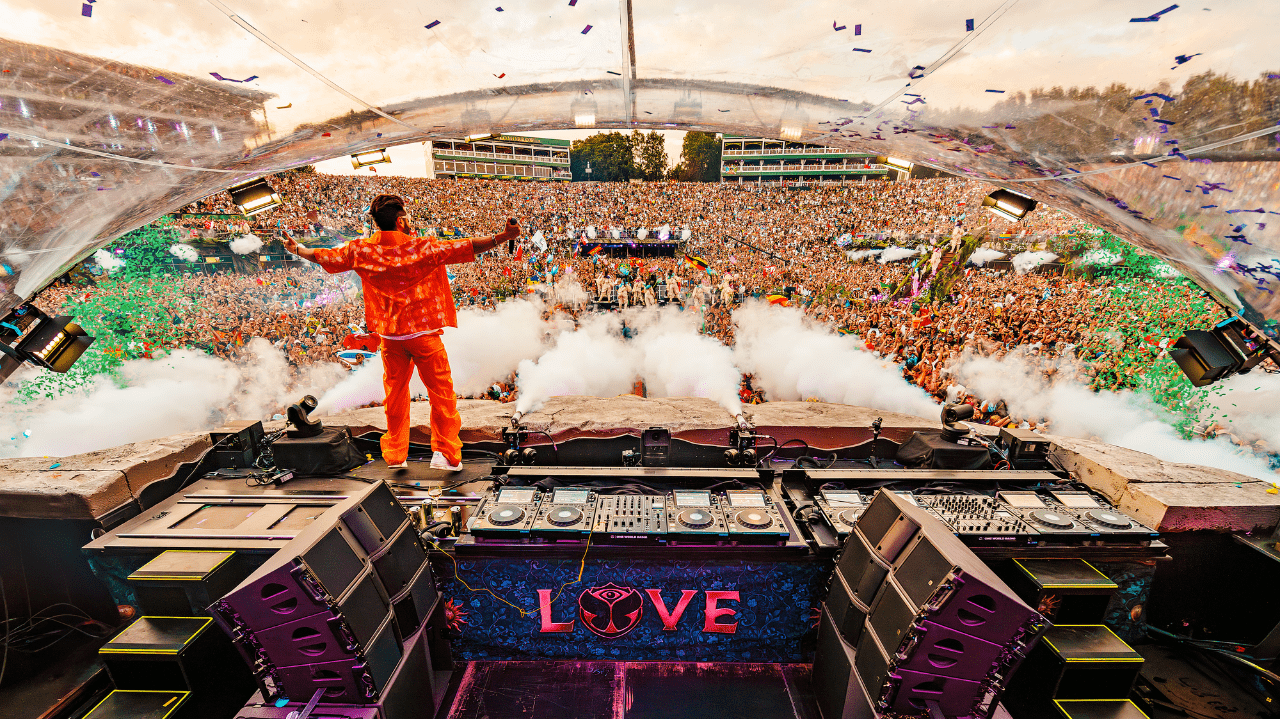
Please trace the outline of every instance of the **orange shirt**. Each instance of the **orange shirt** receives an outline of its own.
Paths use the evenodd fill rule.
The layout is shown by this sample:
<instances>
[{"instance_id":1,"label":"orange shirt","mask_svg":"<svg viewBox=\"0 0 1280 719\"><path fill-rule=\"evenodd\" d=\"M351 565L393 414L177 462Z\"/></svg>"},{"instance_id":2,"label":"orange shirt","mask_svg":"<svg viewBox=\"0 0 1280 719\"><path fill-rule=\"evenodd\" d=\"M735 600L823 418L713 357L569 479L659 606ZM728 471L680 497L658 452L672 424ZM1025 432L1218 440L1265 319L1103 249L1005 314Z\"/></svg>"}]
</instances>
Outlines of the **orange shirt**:
<instances>
[{"instance_id":1,"label":"orange shirt","mask_svg":"<svg viewBox=\"0 0 1280 719\"><path fill-rule=\"evenodd\" d=\"M450 326L457 327L456 311L445 268L449 265L474 261L471 239L446 241L431 237L411 237L397 231L380 231L370 238L351 241L335 248L320 248L315 251L315 259L329 274L354 270L363 282L366 324L369 332L394 337L424 333Z\"/></svg>"}]
</instances>

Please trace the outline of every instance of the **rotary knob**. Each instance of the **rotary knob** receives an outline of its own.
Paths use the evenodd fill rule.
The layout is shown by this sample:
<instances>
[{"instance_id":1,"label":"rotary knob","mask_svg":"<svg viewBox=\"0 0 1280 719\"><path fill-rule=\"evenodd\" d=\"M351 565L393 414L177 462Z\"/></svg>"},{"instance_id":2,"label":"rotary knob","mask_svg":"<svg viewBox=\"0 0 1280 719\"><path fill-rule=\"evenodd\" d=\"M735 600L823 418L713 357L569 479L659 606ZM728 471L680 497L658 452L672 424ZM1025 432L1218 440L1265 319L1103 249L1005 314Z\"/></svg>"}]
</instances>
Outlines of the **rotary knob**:
<instances>
[{"instance_id":1,"label":"rotary knob","mask_svg":"<svg viewBox=\"0 0 1280 719\"><path fill-rule=\"evenodd\" d=\"M712 514L708 511L701 509L687 509L680 512L677 516L677 521L682 525L692 529L701 529L709 527L713 524L714 519Z\"/></svg>"},{"instance_id":2,"label":"rotary knob","mask_svg":"<svg viewBox=\"0 0 1280 719\"><path fill-rule=\"evenodd\" d=\"M524 510L519 507L512 505L498 505L492 510L488 516L488 521L493 524L499 526L506 526L515 524L522 520L525 515Z\"/></svg>"},{"instance_id":3,"label":"rotary knob","mask_svg":"<svg viewBox=\"0 0 1280 719\"><path fill-rule=\"evenodd\" d=\"M1085 518L1089 520L1105 527L1117 529L1126 529L1132 527L1132 522L1126 517L1115 512L1104 510L1091 510L1085 513Z\"/></svg>"},{"instance_id":4,"label":"rotary knob","mask_svg":"<svg viewBox=\"0 0 1280 719\"><path fill-rule=\"evenodd\" d=\"M548 513L547 518L550 523L556 526L570 526L581 521L583 516L582 511L574 507L561 507L553 510Z\"/></svg>"},{"instance_id":5,"label":"rotary knob","mask_svg":"<svg viewBox=\"0 0 1280 719\"><path fill-rule=\"evenodd\" d=\"M1043 509L1031 511L1031 517L1037 522L1049 527L1067 529L1072 527L1074 523L1071 519L1063 514L1051 510Z\"/></svg>"},{"instance_id":6,"label":"rotary knob","mask_svg":"<svg viewBox=\"0 0 1280 719\"><path fill-rule=\"evenodd\" d=\"M857 509L847 509L840 512L838 515L840 521L849 526L854 526L861 514L861 510Z\"/></svg>"},{"instance_id":7,"label":"rotary knob","mask_svg":"<svg viewBox=\"0 0 1280 719\"><path fill-rule=\"evenodd\" d=\"M757 509L746 509L738 512L734 518L736 523L741 526L753 529L761 529L769 527L772 523L772 519L765 511Z\"/></svg>"}]
</instances>

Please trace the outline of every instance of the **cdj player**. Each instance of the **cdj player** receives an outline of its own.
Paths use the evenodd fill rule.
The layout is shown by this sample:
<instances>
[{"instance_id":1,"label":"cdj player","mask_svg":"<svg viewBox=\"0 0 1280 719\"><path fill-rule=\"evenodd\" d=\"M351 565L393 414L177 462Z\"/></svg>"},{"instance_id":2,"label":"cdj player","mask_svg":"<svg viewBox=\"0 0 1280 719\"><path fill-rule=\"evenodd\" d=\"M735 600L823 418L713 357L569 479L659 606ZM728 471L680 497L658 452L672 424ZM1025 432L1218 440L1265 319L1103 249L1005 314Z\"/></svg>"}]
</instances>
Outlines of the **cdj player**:
<instances>
[{"instance_id":1,"label":"cdj player","mask_svg":"<svg viewBox=\"0 0 1280 719\"><path fill-rule=\"evenodd\" d=\"M539 489L530 487L503 487L495 493L491 492L482 502L473 516L469 529L473 536L510 539L529 537L531 527L538 516L539 505L542 498Z\"/></svg>"},{"instance_id":2,"label":"cdj player","mask_svg":"<svg viewBox=\"0 0 1280 719\"><path fill-rule=\"evenodd\" d=\"M865 509L867 502L860 491L852 489L832 489L824 488L819 490L818 496L814 498L815 503L832 526L841 540L848 536L857 520Z\"/></svg>"},{"instance_id":3,"label":"cdj player","mask_svg":"<svg viewBox=\"0 0 1280 719\"><path fill-rule=\"evenodd\" d=\"M590 534L594 526L597 498L595 491L585 487L559 487L552 490L549 500L545 494L531 528L531 537L542 538L552 541L567 540L574 541L584 539Z\"/></svg>"},{"instance_id":4,"label":"cdj player","mask_svg":"<svg viewBox=\"0 0 1280 719\"><path fill-rule=\"evenodd\" d=\"M727 525L721 507L720 497L707 490L675 490L668 494L666 503L668 536L672 542L713 543L728 539Z\"/></svg>"},{"instance_id":5,"label":"cdj player","mask_svg":"<svg viewBox=\"0 0 1280 719\"><path fill-rule=\"evenodd\" d=\"M790 533L770 495L760 490L727 490L723 493L724 501L722 505L726 514L730 540L742 543L769 543L784 542L790 537Z\"/></svg>"}]
</instances>

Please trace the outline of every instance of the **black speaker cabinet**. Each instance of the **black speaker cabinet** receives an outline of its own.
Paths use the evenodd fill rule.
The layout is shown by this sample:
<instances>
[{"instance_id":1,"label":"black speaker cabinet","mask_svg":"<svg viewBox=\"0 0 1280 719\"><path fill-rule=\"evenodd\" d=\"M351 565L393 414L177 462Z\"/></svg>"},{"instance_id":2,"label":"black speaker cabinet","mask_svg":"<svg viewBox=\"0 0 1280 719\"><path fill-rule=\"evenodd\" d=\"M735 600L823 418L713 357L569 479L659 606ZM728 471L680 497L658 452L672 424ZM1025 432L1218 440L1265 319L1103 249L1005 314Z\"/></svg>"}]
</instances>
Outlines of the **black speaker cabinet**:
<instances>
[{"instance_id":1,"label":"black speaker cabinet","mask_svg":"<svg viewBox=\"0 0 1280 719\"><path fill-rule=\"evenodd\" d=\"M830 587L824 607L830 614L833 625L846 642L855 646L860 638L869 609L865 604L856 597L846 581L841 571L838 567L832 574Z\"/></svg>"},{"instance_id":2,"label":"black speaker cabinet","mask_svg":"<svg viewBox=\"0 0 1280 719\"><path fill-rule=\"evenodd\" d=\"M858 639L855 667L880 711L902 716L926 716L929 701L936 702L946 717L988 717L994 710L1003 685L1047 625L1043 617L1028 606L941 522L906 498L881 489L855 527L839 567L863 565L869 547L872 559L893 557L893 563L870 604L864 631ZM869 518L871 527L864 532L863 520ZM857 542L859 535L866 536L866 544Z\"/></svg>"},{"instance_id":3,"label":"black speaker cabinet","mask_svg":"<svg viewBox=\"0 0 1280 719\"><path fill-rule=\"evenodd\" d=\"M817 646L813 665L812 680L818 706L823 719L876 719L871 699L854 669L855 657L855 646L844 640L837 629L830 611L824 608L821 615L817 638Z\"/></svg>"}]
</instances>

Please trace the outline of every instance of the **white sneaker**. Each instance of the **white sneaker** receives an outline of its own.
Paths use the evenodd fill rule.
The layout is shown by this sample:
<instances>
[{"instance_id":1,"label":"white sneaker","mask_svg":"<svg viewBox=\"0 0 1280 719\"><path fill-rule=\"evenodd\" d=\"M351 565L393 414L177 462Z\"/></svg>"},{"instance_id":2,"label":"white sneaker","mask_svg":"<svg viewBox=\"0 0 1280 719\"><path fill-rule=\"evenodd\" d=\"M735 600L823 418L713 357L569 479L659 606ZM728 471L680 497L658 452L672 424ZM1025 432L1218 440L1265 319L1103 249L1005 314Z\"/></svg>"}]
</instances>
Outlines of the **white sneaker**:
<instances>
[{"instance_id":1,"label":"white sneaker","mask_svg":"<svg viewBox=\"0 0 1280 719\"><path fill-rule=\"evenodd\" d=\"M462 464L450 465L447 460L441 452L435 451L429 468L439 470L445 470L455 472L462 470Z\"/></svg>"},{"instance_id":2,"label":"white sneaker","mask_svg":"<svg viewBox=\"0 0 1280 719\"><path fill-rule=\"evenodd\" d=\"M396 464L389 464L387 468L394 469L407 469L408 465L406 461Z\"/></svg>"}]
</instances>

